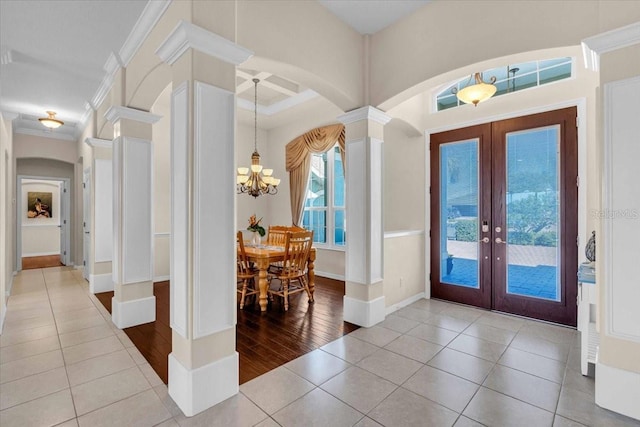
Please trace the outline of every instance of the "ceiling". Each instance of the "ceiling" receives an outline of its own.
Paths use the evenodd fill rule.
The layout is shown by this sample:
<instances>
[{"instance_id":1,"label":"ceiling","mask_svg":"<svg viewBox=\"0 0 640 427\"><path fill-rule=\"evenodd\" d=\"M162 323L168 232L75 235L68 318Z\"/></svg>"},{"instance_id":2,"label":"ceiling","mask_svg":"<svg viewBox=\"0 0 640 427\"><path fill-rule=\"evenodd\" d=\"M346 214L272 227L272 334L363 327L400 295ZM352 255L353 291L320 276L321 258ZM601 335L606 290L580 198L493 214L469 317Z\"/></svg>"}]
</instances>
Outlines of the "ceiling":
<instances>
[{"instance_id":1,"label":"ceiling","mask_svg":"<svg viewBox=\"0 0 640 427\"><path fill-rule=\"evenodd\" d=\"M106 68L111 54L120 52L146 6L147 1L81 0L76 1L42 0L17 1L1 0L0 6L0 110L5 113L17 113L17 118L13 121L14 131L71 140L78 137L86 117L107 73ZM271 127L298 107L318 97L317 93L296 83L267 73L239 68L237 75L238 107L253 113L254 77L261 80L258 90L258 112L263 127ZM431 0L317 0L325 7L361 34L372 34L420 8ZM45 130L36 118L44 117L47 110L55 111L65 125L53 131ZM253 114L238 115L242 121L253 121Z\"/></svg>"}]
</instances>

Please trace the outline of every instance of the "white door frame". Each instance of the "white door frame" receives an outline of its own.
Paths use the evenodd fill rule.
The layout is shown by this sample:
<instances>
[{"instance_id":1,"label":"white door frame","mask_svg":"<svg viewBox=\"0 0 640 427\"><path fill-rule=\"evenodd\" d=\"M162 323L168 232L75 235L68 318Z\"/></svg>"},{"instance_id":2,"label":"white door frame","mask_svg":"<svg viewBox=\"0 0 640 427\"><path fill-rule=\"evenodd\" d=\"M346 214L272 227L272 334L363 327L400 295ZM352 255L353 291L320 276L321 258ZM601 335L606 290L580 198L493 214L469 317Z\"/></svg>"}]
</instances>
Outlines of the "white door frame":
<instances>
[{"instance_id":1,"label":"white door frame","mask_svg":"<svg viewBox=\"0 0 640 427\"><path fill-rule=\"evenodd\" d=\"M46 181L61 181L64 183L63 188L67 188L67 191L60 194L61 212L62 216L60 220L64 230L64 243L61 239L61 246L64 244L67 253L64 255L65 265L70 265L69 260L71 259L70 248L70 233L71 225L70 214L71 206L70 199L71 193L70 178L58 177L50 177L27 175L18 175L16 181L16 231L17 235L16 242L16 272L22 270L22 202L22 181L26 179Z\"/></svg>"},{"instance_id":2,"label":"white door frame","mask_svg":"<svg viewBox=\"0 0 640 427\"><path fill-rule=\"evenodd\" d=\"M90 252L91 246L91 237L90 233L91 229L91 167L84 169L83 174L83 225L82 229L83 253L83 276L88 282L92 273L91 268L91 256Z\"/></svg>"}]
</instances>

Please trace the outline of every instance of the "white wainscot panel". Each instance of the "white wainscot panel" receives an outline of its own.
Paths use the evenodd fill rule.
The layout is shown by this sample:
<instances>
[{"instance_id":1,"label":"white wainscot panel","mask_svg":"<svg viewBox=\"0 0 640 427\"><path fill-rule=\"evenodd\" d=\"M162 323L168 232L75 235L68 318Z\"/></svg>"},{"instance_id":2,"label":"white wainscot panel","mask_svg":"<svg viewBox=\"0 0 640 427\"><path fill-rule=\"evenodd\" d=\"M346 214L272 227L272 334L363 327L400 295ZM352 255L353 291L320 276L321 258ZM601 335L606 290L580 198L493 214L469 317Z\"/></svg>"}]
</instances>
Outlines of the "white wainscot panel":
<instances>
[{"instance_id":1,"label":"white wainscot panel","mask_svg":"<svg viewBox=\"0 0 640 427\"><path fill-rule=\"evenodd\" d=\"M384 268L383 255L383 228L382 209L383 203L382 199L383 181L383 152L384 148L382 140L370 138L369 144L370 150L369 177L370 187L370 202L369 206L370 214L370 246L369 279L369 283L375 283L383 280L383 272Z\"/></svg>"},{"instance_id":2,"label":"white wainscot panel","mask_svg":"<svg viewBox=\"0 0 640 427\"><path fill-rule=\"evenodd\" d=\"M112 160L96 159L94 163L95 178L94 206L95 240L95 262L112 262L113 248L113 187Z\"/></svg>"},{"instance_id":3,"label":"white wainscot panel","mask_svg":"<svg viewBox=\"0 0 640 427\"><path fill-rule=\"evenodd\" d=\"M358 283L367 283L367 229L366 222L368 200L366 196L367 176L367 152L365 139L347 141L346 148L346 183L347 187L346 194L346 220L349 225L349 233L347 246L345 275L347 280Z\"/></svg>"}]
</instances>

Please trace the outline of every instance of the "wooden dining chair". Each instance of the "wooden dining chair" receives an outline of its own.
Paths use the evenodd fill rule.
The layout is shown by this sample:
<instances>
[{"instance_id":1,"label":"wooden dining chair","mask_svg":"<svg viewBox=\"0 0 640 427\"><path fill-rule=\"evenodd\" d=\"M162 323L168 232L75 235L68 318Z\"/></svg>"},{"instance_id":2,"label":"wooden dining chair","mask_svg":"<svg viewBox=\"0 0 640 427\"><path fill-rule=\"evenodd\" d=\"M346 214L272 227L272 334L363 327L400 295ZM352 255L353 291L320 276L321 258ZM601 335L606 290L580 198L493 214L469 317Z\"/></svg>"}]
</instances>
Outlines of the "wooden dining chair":
<instances>
[{"instance_id":1,"label":"wooden dining chair","mask_svg":"<svg viewBox=\"0 0 640 427\"><path fill-rule=\"evenodd\" d=\"M277 279L282 283L279 289L273 289L269 285L269 291L270 296L275 295L282 297L284 302L284 310L288 312L289 300L289 295L296 294L305 290L311 303L312 299L308 284L307 271L308 273L308 263L313 240L313 231L299 231L286 233L285 248L285 254L283 262L282 270L269 278L270 280Z\"/></svg>"},{"instance_id":2,"label":"wooden dining chair","mask_svg":"<svg viewBox=\"0 0 640 427\"><path fill-rule=\"evenodd\" d=\"M295 226L270 225L268 229L267 241L267 245L272 246L285 246L287 233L303 231L307 231L303 228ZM270 263L269 272L277 274L282 270L283 262L281 261Z\"/></svg>"},{"instance_id":3,"label":"wooden dining chair","mask_svg":"<svg viewBox=\"0 0 640 427\"><path fill-rule=\"evenodd\" d=\"M240 309L243 309L245 302L245 298L248 296L254 295L259 293L255 280L256 273L250 263L245 251L242 231L238 231L237 234L238 253L237 258L237 293L240 294Z\"/></svg>"}]
</instances>

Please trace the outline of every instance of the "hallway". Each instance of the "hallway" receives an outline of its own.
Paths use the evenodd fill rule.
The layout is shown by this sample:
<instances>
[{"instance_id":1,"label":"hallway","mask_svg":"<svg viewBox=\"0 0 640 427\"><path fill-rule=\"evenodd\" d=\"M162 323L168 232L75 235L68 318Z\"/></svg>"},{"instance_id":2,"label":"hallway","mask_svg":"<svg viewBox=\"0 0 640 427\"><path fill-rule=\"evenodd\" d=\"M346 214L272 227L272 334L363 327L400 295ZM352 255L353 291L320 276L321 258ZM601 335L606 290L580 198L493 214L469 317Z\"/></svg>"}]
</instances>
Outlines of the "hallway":
<instances>
[{"instance_id":1,"label":"hallway","mask_svg":"<svg viewBox=\"0 0 640 427\"><path fill-rule=\"evenodd\" d=\"M3 427L45 425L78 426L226 426L342 426L407 426L436 425L619 426L638 426L637 422L593 405L594 381L580 374L578 334L574 330L433 300L421 300L390 315L378 326L360 329L240 386L240 394L194 417L186 418L167 395L167 389L125 334L113 326L109 314L89 291L80 271L64 267L24 271L15 277L0 345L0 423Z\"/></svg>"}]
</instances>

